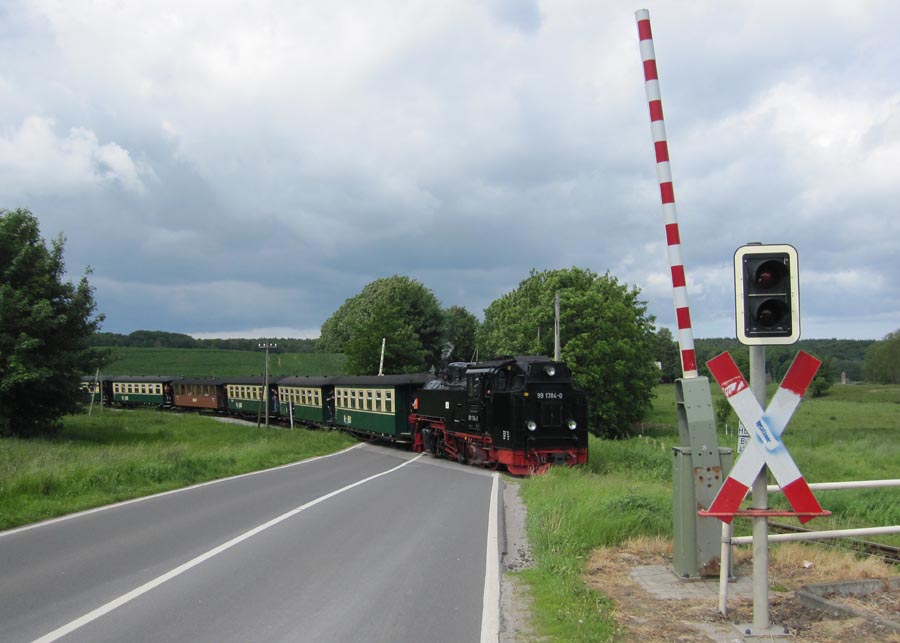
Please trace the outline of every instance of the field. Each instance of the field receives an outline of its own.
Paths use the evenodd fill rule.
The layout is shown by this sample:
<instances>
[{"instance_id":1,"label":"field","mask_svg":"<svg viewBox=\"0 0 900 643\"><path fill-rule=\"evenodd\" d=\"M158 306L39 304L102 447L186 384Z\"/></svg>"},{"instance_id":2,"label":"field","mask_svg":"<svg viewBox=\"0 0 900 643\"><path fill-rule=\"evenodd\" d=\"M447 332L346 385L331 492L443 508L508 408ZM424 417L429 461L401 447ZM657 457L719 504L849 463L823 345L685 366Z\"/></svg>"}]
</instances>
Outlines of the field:
<instances>
[{"instance_id":1,"label":"field","mask_svg":"<svg viewBox=\"0 0 900 643\"><path fill-rule=\"evenodd\" d=\"M117 347L103 350L109 350L111 359L102 372L103 375L177 375L197 377L207 376L222 377L254 375L263 375L265 360L263 351L248 351L205 349L182 349ZM277 376L284 375L308 376L319 375L345 375L345 360L343 355L316 353L285 353L271 352L269 359L270 374Z\"/></svg>"}]
</instances>

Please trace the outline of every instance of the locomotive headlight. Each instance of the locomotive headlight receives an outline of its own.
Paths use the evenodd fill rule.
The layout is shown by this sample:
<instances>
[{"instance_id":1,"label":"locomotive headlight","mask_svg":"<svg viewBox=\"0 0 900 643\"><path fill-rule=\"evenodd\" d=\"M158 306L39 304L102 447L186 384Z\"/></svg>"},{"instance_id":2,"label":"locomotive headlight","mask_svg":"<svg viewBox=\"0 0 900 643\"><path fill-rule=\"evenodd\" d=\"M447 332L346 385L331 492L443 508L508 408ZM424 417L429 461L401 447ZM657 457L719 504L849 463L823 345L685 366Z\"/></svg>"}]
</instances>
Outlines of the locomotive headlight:
<instances>
[{"instance_id":1,"label":"locomotive headlight","mask_svg":"<svg viewBox=\"0 0 900 643\"><path fill-rule=\"evenodd\" d=\"M570 419L567 424L569 429L573 431L577 429L577 424L576 420L572 419Z\"/></svg>"},{"instance_id":2,"label":"locomotive headlight","mask_svg":"<svg viewBox=\"0 0 900 643\"><path fill-rule=\"evenodd\" d=\"M552 377L554 377L556 373L556 370L554 366L550 365L546 366L545 366L544 370L547 376Z\"/></svg>"},{"instance_id":3,"label":"locomotive headlight","mask_svg":"<svg viewBox=\"0 0 900 643\"><path fill-rule=\"evenodd\" d=\"M537 426L536 422L532 420L528 420L526 423L526 427L530 432L534 432L537 428Z\"/></svg>"}]
</instances>

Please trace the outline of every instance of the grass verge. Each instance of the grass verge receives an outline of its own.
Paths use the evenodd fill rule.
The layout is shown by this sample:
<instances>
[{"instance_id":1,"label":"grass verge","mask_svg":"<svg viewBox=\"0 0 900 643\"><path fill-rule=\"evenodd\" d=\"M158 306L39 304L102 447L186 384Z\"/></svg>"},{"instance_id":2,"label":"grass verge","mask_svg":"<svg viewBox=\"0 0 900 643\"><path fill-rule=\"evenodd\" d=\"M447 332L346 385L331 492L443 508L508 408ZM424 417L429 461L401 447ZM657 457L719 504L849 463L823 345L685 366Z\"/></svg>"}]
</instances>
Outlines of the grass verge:
<instances>
[{"instance_id":1,"label":"grass verge","mask_svg":"<svg viewBox=\"0 0 900 643\"><path fill-rule=\"evenodd\" d=\"M219 422L209 417L148 411L104 412L91 417L80 415L66 417L64 430L52 438L38 440L0 439L0 529L5 529L85 509L232 475L258 470L337 451L354 443L353 439L340 432L270 429Z\"/></svg>"},{"instance_id":2,"label":"grass verge","mask_svg":"<svg viewBox=\"0 0 900 643\"><path fill-rule=\"evenodd\" d=\"M637 535L671 537L671 474L666 478L665 469L672 469L666 454L657 449L629 446L628 442L609 442L591 438L591 465L577 469L555 468L545 475L522 481L521 493L528 508L528 530L535 566L520 573L533 592L533 617L539 633L555 641L607 641L614 637L616 626L611 602L600 593L587 587L582 578L585 562L594 548L615 545Z\"/></svg>"}]
</instances>

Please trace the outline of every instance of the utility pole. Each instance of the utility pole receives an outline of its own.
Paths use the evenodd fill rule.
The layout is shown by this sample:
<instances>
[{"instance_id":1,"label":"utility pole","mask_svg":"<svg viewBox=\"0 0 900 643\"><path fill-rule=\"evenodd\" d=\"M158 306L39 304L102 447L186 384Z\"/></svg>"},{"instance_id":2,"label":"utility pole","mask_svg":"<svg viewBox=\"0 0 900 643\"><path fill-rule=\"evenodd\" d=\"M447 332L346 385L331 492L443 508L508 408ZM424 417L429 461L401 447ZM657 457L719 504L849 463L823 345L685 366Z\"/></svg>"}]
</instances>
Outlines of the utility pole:
<instances>
[{"instance_id":1,"label":"utility pole","mask_svg":"<svg viewBox=\"0 0 900 643\"><path fill-rule=\"evenodd\" d=\"M555 296L555 314L554 337L554 360L558 362L561 358L560 318L560 296L558 291Z\"/></svg>"},{"instance_id":2,"label":"utility pole","mask_svg":"<svg viewBox=\"0 0 900 643\"><path fill-rule=\"evenodd\" d=\"M259 343L259 348L265 350L264 386L263 389L263 401L265 408L265 425L268 429L269 423L269 353L270 349L278 348L276 343L263 342L265 343Z\"/></svg>"}]
</instances>

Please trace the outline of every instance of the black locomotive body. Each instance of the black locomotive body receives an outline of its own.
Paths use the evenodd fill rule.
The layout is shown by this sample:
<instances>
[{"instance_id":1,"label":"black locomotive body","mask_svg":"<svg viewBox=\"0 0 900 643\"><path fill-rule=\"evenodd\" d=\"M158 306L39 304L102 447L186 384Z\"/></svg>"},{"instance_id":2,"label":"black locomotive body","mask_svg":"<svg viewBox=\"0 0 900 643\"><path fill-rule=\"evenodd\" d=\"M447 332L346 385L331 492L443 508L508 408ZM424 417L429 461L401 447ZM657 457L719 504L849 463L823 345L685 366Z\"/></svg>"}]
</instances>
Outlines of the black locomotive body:
<instances>
[{"instance_id":1,"label":"black locomotive body","mask_svg":"<svg viewBox=\"0 0 900 643\"><path fill-rule=\"evenodd\" d=\"M506 357L486 362L450 364L442 378L433 381L417 392L410 418L415 450L431 452L436 455L484 466L504 465L511 474L520 475L543 472L552 464L579 464L587 461L587 394L574 388L570 371L565 364L542 357Z\"/></svg>"}]
</instances>

